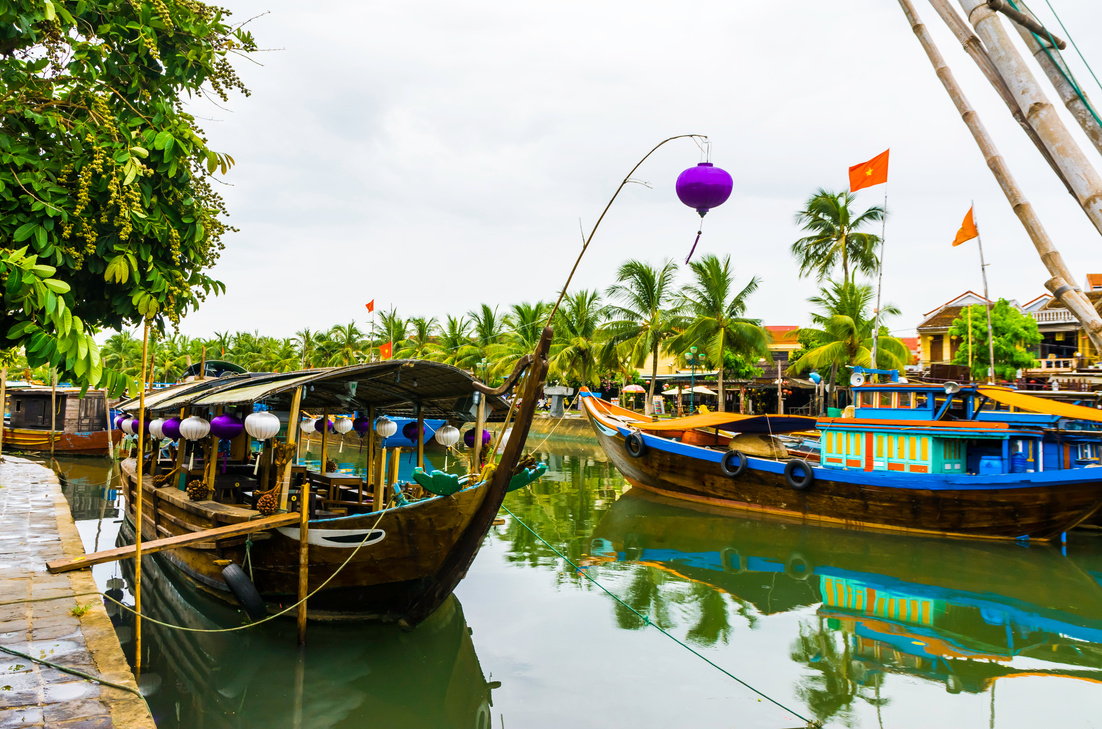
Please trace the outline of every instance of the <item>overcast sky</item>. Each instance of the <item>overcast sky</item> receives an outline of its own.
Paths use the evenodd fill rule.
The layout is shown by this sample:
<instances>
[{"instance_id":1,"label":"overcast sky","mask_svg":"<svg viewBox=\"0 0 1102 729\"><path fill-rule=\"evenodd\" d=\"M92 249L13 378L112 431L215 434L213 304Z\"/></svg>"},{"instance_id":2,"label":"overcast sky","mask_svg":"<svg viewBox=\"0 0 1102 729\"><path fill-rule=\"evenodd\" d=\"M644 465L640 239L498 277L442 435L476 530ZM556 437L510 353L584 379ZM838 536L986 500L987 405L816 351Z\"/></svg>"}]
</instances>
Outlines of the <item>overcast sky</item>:
<instances>
[{"instance_id":1,"label":"overcast sky","mask_svg":"<svg viewBox=\"0 0 1102 729\"><path fill-rule=\"evenodd\" d=\"M460 314L484 302L497 305L554 298L580 246L579 220L588 231L622 178L653 145L674 134L706 133L713 142L712 162L733 174L732 199L708 215L698 253L731 254L740 282L759 275L763 284L751 300L750 314L774 325L806 325L815 282L799 279L788 247L800 235L792 216L817 188L845 189L847 169L891 147L884 291L904 314L887 323L901 335L910 335L923 314L981 282L976 244L949 245L973 198L987 255L992 296L1028 300L1042 293L1047 274L895 2L888 0L660 3L656 2L438 2L224 0L238 22L266 12L249 24L264 52L237 66L253 94L222 109L203 101L192 106L215 147L237 160L222 189L236 228L214 273L228 290L185 319L180 329L191 336L208 336L216 330L253 330L281 337L355 320L367 324L366 301L410 315ZM630 256L658 264L666 258L684 261L699 220L673 193L676 174L700 160L691 140L677 140L660 149L635 175L654 187L628 186L606 218L571 287L607 288L619 264ZM1102 271L1098 236L926 2L915 3L1075 275ZM1102 65L1102 30L1095 1L1052 0L1087 58ZM1070 49L1065 53L1087 90L1102 100L1102 93ZM861 207L883 202L884 186L858 192ZM1053 17L1040 0L1032 8L1046 23Z\"/></svg>"}]
</instances>

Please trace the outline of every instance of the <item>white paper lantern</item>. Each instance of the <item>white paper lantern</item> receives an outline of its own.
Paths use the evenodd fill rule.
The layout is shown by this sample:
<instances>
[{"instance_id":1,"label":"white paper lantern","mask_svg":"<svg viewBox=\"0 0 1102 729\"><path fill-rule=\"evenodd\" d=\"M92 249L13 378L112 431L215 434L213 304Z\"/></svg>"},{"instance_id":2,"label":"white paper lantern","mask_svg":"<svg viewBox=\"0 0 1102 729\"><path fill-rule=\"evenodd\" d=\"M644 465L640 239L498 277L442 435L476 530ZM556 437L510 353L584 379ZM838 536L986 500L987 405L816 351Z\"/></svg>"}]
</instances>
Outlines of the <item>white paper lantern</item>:
<instances>
[{"instance_id":1,"label":"white paper lantern","mask_svg":"<svg viewBox=\"0 0 1102 729\"><path fill-rule=\"evenodd\" d=\"M163 440L165 436L163 435L162 427L164 423L164 419L159 418L152 420L149 424L149 432L152 438L158 441Z\"/></svg>"},{"instance_id":2,"label":"white paper lantern","mask_svg":"<svg viewBox=\"0 0 1102 729\"><path fill-rule=\"evenodd\" d=\"M376 420L375 425L376 434L384 438L392 437L397 431L397 423L385 416L382 416Z\"/></svg>"},{"instance_id":3,"label":"white paper lantern","mask_svg":"<svg viewBox=\"0 0 1102 729\"><path fill-rule=\"evenodd\" d=\"M447 448L454 446L459 440L461 436L460 431L450 424L445 424L435 431L434 438L437 443Z\"/></svg>"},{"instance_id":4,"label":"white paper lantern","mask_svg":"<svg viewBox=\"0 0 1102 729\"><path fill-rule=\"evenodd\" d=\"M189 441L196 441L200 440L208 435L210 431L210 425L208 421L203 418L196 416L192 416L187 418L180 423L180 433L182 438Z\"/></svg>"},{"instance_id":5,"label":"white paper lantern","mask_svg":"<svg viewBox=\"0 0 1102 729\"><path fill-rule=\"evenodd\" d=\"M136 421L132 418L128 417L121 421L120 425L120 429L127 435L134 435L134 431L133 426Z\"/></svg>"},{"instance_id":6,"label":"white paper lantern","mask_svg":"<svg viewBox=\"0 0 1102 729\"><path fill-rule=\"evenodd\" d=\"M248 434L256 440L263 441L273 437L279 432L281 425L278 417L269 411L262 411L260 412L255 412L246 417L244 424L245 429Z\"/></svg>"},{"instance_id":7,"label":"white paper lantern","mask_svg":"<svg viewBox=\"0 0 1102 729\"><path fill-rule=\"evenodd\" d=\"M352 420L346 417L342 417L337 419L334 425L336 432L342 435L346 434L352 430L353 424Z\"/></svg>"},{"instance_id":8,"label":"white paper lantern","mask_svg":"<svg viewBox=\"0 0 1102 729\"><path fill-rule=\"evenodd\" d=\"M315 432L315 421L311 419L301 421L300 425L300 429L302 433L307 434Z\"/></svg>"}]
</instances>

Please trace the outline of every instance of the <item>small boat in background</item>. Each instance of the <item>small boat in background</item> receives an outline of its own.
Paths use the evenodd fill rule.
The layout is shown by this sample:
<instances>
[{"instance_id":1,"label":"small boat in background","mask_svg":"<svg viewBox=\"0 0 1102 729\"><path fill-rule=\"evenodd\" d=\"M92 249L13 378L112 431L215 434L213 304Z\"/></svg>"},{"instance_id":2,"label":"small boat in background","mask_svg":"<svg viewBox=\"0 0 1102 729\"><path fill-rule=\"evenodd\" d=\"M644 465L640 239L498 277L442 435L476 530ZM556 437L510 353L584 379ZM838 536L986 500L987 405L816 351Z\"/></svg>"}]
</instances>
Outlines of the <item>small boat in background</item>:
<instances>
[{"instance_id":1,"label":"small boat in background","mask_svg":"<svg viewBox=\"0 0 1102 729\"><path fill-rule=\"evenodd\" d=\"M88 390L82 397L80 388L58 387L55 392L49 387L36 385L20 386L15 382L7 385L8 412L3 433L3 449L9 451L34 452L51 452L51 441L56 454L107 456L123 437L122 431L111 428L105 392L101 390ZM51 418L51 397L56 401L56 417Z\"/></svg>"},{"instance_id":2,"label":"small boat in background","mask_svg":"<svg viewBox=\"0 0 1102 729\"><path fill-rule=\"evenodd\" d=\"M1057 538L1102 508L1102 471L1090 467L1066 468L1063 459L1047 455L1052 447L1041 428L999 419L997 411L983 409L989 402L1010 397L998 388L894 383L853 387L857 404L852 417L814 419L784 416L714 413L654 422L583 392L582 405L606 453L633 486L678 498L842 526L970 537L1049 540ZM820 463L790 456L778 436L814 428L820 433ZM739 450L739 440L746 434L781 444L772 454L756 455ZM1102 419L1102 412L1039 400L1031 406L1073 408L1076 417ZM1018 408L1023 407L1020 393L1013 393Z\"/></svg>"}]
</instances>

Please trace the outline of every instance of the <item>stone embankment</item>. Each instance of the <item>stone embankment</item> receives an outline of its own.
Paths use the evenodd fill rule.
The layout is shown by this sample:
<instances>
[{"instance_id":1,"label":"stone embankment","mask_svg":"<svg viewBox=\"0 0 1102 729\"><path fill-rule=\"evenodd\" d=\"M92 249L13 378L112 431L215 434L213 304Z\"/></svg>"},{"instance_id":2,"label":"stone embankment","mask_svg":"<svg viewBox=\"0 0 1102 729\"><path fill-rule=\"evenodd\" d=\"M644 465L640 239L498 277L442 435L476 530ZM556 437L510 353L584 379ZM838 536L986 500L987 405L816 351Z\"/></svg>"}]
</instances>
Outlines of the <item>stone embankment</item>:
<instances>
[{"instance_id":1,"label":"stone embankment","mask_svg":"<svg viewBox=\"0 0 1102 729\"><path fill-rule=\"evenodd\" d=\"M156 729L145 700L136 694L137 687L90 571L84 570L51 576L44 567L47 560L79 556L85 552L56 475L51 470L26 459L4 456L0 465L0 647L81 672L128 688L132 691L110 687L0 650L0 729L15 727L53 727L69 729Z\"/></svg>"}]
</instances>

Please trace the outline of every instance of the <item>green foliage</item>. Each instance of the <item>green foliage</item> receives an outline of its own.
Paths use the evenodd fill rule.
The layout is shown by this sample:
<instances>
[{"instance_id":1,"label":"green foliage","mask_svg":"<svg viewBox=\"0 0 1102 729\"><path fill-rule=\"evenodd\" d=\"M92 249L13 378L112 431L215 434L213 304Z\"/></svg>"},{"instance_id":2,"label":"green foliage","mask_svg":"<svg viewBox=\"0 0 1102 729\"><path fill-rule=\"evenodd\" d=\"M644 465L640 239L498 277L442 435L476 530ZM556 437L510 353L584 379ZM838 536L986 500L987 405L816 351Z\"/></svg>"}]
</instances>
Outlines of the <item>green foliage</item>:
<instances>
[{"instance_id":1,"label":"green foliage","mask_svg":"<svg viewBox=\"0 0 1102 729\"><path fill-rule=\"evenodd\" d=\"M885 215L884 208L874 206L859 214L850 208L857 199L853 193L828 191L821 188L807 202L804 209L796 214L796 223L809 234L792 244L791 251L799 263L801 278L814 273L818 282L828 278L837 265L841 264L844 282L851 282L858 271L868 274L874 273L879 263L875 248L880 242L880 236L859 231L868 224L882 221Z\"/></svg>"},{"instance_id":2,"label":"green foliage","mask_svg":"<svg viewBox=\"0 0 1102 729\"><path fill-rule=\"evenodd\" d=\"M101 328L124 329L150 317L161 331L164 317L174 322L224 286L204 273L215 264L223 245L225 207L206 179L217 170L225 174L234 160L209 148L193 117L183 110L182 98L212 93L224 99L230 89L244 90L226 56L256 50L250 34L226 25L226 11L191 0L16 0L0 4L0 245L6 250L6 278L0 320L0 348L25 347L31 363L49 360L77 382L119 390L122 380L103 369L86 336ZM48 292L43 301L34 282L30 299L23 275L12 279L12 251L19 246L50 273L31 273Z\"/></svg>"},{"instance_id":3,"label":"green foliage","mask_svg":"<svg viewBox=\"0 0 1102 729\"><path fill-rule=\"evenodd\" d=\"M848 377L847 365L871 367L874 319L870 310L873 294L872 286L850 282L832 282L818 296L810 298L809 302L819 307L820 311L811 316L817 328L801 329L799 340L806 350L789 364L788 373L799 374L816 368L825 378L831 367L835 368L837 377ZM877 334L877 368L903 370L911 354L903 342L887 334L886 328L881 327ZM881 320L899 314L899 310L888 303L881 308Z\"/></svg>"},{"instance_id":4,"label":"green foliage","mask_svg":"<svg viewBox=\"0 0 1102 729\"><path fill-rule=\"evenodd\" d=\"M1015 308L1006 299L999 299L992 308L992 328L994 335L995 365L996 377L1008 380L1015 379L1017 370L1031 368L1036 358L1035 347L1043 338L1034 319ZM969 309L971 313L972 374L977 380L986 377L990 365L986 305L972 305L961 310L960 315L954 321L949 331L950 335L958 337L962 343L952 361L956 364L968 365L968 351Z\"/></svg>"}]
</instances>

